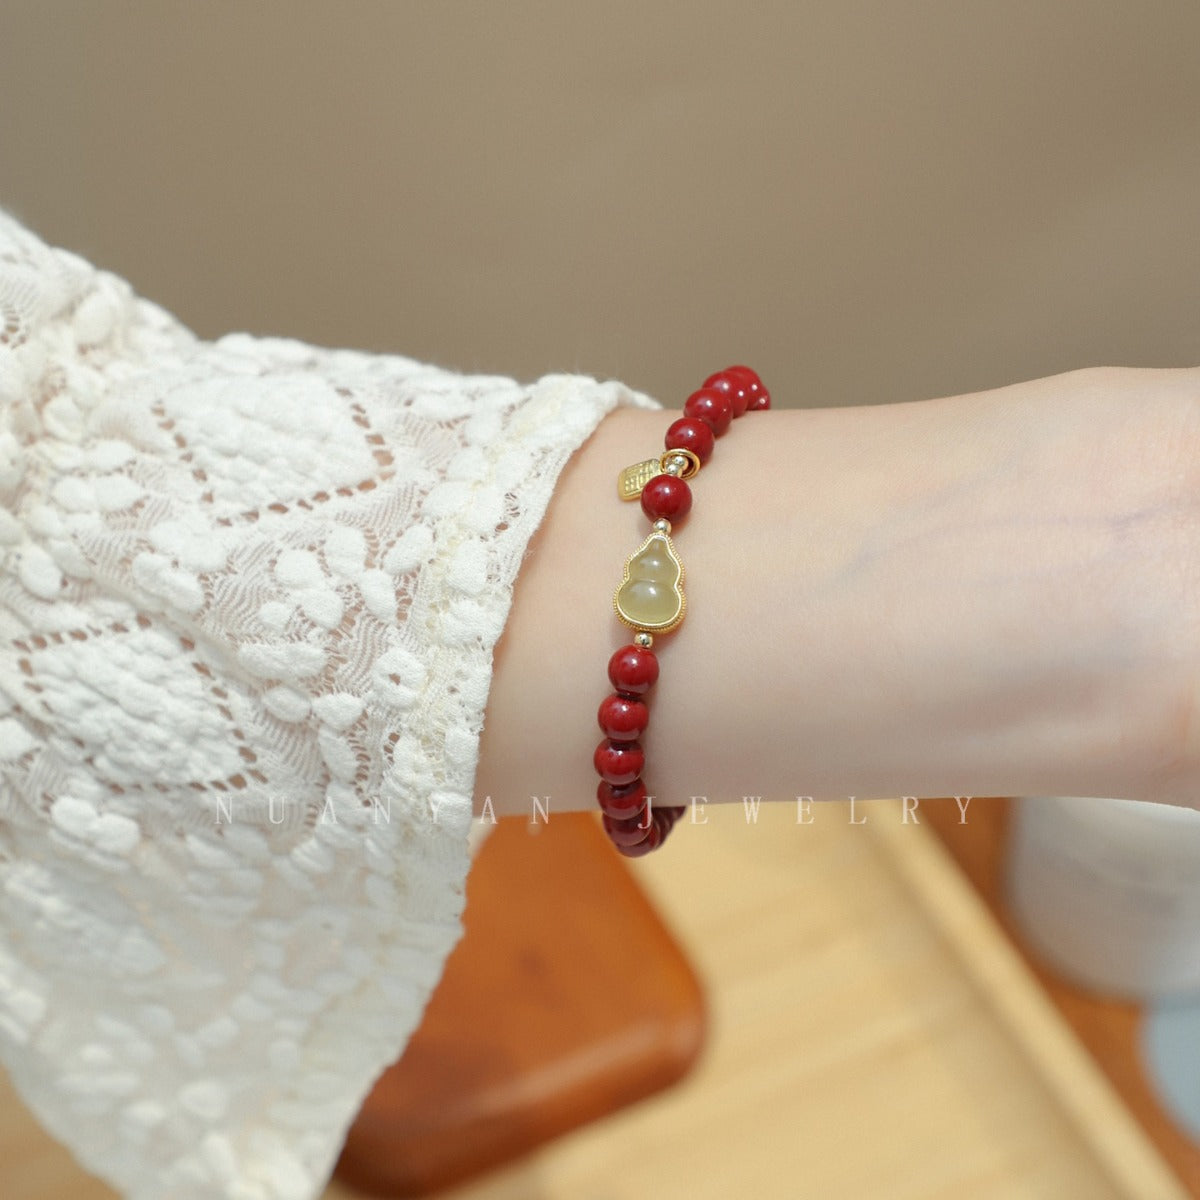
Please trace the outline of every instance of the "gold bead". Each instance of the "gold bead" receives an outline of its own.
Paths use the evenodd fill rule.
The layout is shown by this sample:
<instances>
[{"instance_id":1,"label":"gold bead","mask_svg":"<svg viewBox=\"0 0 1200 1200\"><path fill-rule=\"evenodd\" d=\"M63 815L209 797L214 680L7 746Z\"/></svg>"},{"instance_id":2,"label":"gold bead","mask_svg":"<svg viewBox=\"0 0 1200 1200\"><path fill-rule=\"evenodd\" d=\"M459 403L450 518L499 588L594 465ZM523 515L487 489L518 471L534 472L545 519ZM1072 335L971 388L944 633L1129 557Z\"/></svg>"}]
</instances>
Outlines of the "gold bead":
<instances>
[{"instance_id":1,"label":"gold bead","mask_svg":"<svg viewBox=\"0 0 1200 1200\"><path fill-rule=\"evenodd\" d=\"M652 647L653 643L653 637L650 633L642 631L636 634L633 639L634 644L642 648L648 649Z\"/></svg>"},{"instance_id":2,"label":"gold bead","mask_svg":"<svg viewBox=\"0 0 1200 1200\"><path fill-rule=\"evenodd\" d=\"M652 527L654 531L670 534L672 527L670 521L665 518L660 518L655 521Z\"/></svg>"}]
</instances>

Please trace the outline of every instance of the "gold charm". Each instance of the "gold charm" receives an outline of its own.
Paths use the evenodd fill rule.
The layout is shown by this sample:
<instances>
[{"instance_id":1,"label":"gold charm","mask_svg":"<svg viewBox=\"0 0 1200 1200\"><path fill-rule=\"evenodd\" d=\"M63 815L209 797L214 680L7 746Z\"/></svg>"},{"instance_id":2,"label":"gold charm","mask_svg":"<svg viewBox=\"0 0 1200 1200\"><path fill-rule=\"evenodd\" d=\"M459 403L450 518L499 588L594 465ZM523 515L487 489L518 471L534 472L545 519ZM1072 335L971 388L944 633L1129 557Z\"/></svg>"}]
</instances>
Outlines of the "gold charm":
<instances>
[{"instance_id":1,"label":"gold charm","mask_svg":"<svg viewBox=\"0 0 1200 1200\"><path fill-rule=\"evenodd\" d=\"M651 458L624 468L620 473L618 479L618 493L622 500L639 500L643 488L650 479L661 472L660 458Z\"/></svg>"},{"instance_id":2,"label":"gold charm","mask_svg":"<svg viewBox=\"0 0 1200 1200\"><path fill-rule=\"evenodd\" d=\"M651 533L626 561L622 581L614 595L614 611L622 622L634 629L652 633L666 633L677 627L685 617L684 568L667 533L656 530Z\"/></svg>"}]
</instances>

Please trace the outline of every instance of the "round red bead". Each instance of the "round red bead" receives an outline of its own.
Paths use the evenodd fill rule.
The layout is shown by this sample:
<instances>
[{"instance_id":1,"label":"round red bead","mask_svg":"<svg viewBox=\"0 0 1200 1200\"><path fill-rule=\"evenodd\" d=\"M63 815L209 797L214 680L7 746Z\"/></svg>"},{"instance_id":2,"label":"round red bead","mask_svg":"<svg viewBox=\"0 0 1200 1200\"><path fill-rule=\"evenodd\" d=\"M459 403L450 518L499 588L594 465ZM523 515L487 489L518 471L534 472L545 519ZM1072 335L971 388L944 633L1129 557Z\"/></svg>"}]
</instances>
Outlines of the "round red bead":
<instances>
[{"instance_id":1,"label":"round red bead","mask_svg":"<svg viewBox=\"0 0 1200 1200\"><path fill-rule=\"evenodd\" d=\"M656 827L652 812L644 806L635 816L627 819L616 819L606 814L602 818L603 827L612 841L619 847L627 847L641 842L647 838Z\"/></svg>"},{"instance_id":2,"label":"round red bead","mask_svg":"<svg viewBox=\"0 0 1200 1200\"><path fill-rule=\"evenodd\" d=\"M750 400L749 381L740 375L725 370L710 376L704 383L703 388L719 391L728 396L731 402L732 414L735 419L744 415Z\"/></svg>"},{"instance_id":3,"label":"round red bead","mask_svg":"<svg viewBox=\"0 0 1200 1200\"><path fill-rule=\"evenodd\" d=\"M598 710L598 722L605 735L613 741L624 742L635 740L647 726L649 714L646 704L639 700L613 693L602 701Z\"/></svg>"},{"instance_id":4,"label":"round red bead","mask_svg":"<svg viewBox=\"0 0 1200 1200\"><path fill-rule=\"evenodd\" d=\"M641 496L641 505L644 512L652 521L662 518L674 521L682 518L690 511L692 500L691 489L687 482L680 478L666 474L660 474L651 478L642 489Z\"/></svg>"},{"instance_id":5,"label":"round red bead","mask_svg":"<svg viewBox=\"0 0 1200 1200\"><path fill-rule=\"evenodd\" d=\"M604 781L615 785L630 784L641 775L645 761L641 745L637 742L616 742L606 738L597 747L594 753L594 765L598 773Z\"/></svg>"},{"instance_id":6,"label":"round red bead","mask_svg":"<svg viewBox=\"0 0 1200 1200\"><path fill-rule=\"evenodd\" d=\"M731 398L735 418L742 415L746 412L770 408L770 396L761 379L753 369L743 365L734 365L706 379L704 386L726 391Z\"/></svg>"},{"instance_id":7,"label":"round red bead","mask_svg":"<svg viewBox=\"0 0 1200 1200\"><path fill-rule=\"evenodd\" d=\"M668 428L664 441L665 449L686 449L696 454L701 464L706 463L711 456L715 442L713 431L704 421L694 417L682 417L673 422Z\"/></svg>"},{"instance_id":8,"label":"round red bead","mask_svg":"<svg viewBox=\"0 0 1200 1200\"><path fill-rule=\"evenodd\" d=\"M626 857L641 857L657 848L662 843L663 837L660 825L656 822L652 822L649 830L643 839L635 843L627 845L614 842L619 852Z\"/></svg>"},{"instance_id":9,"label":"round red bead","mask_svg":"<svg viewBox=\"0 0 1200 1200\"><path fill-rule=\"evenodd\" d=\"M616 786L603 781L598 785L597 798L601 810L609 816L619 820L629 819L642 811L646 801L646 784L639 778L629 784Z\"/></svg>"},{"instance_id":10,"label":"round red bead","mask_svg":"<svg viewBox=\"0 0 1200 1200\"><path fill-rule=\"evenodd\" d=\"M659 673L659 665L656 657L651 650L631 643L619 649L611 656L608 666L608 676L614 688L619 692L635 696L644 695L657 680Z\"/></svg>"},{"instance_id":11,"label":"round red bead","mask_svg":"<svg viewBox=\"0 0 1200 1200\"><path fill-rule=\"evenodd\" d=\"M728 429L733 418L732 400L724 392L711 388L702 388L690 395L682 408L685 416L699 419L708 424L715 436L722 436Z\"/></svg>"},{"instance_id":12,"label":"round red bead","mask_svg":"<svg viewBox=\"0 0 1200 1200\"><path fill-rule=\"evenodd\" d=\"M664 826L664 836L682 816L686 810L686 806L664 806L654 809L655 818L661 820Z\"/></svg>"},{"instance_id":13,"label":"round red bead","mask_svg":"<svg viewBox=\"0 0 1200 1200\"><path fill-rule=\"evenodd\" d=\"M747 366L737 366L728 369L740 373L748 380L748 389L750 400L748 407L748 411L753 411L770 408L770 395L758 374Z\"/></svg>"},{"instance_id":14,"label":"round red bead","mask_svg":"<svg viewBox=\"0 0 1200 1200\"><path fill-rule=\"evenodd\" d=\"M720 378L736 378L744 380L749 390L752 395L763 388L762 380L758 373L748 366L739 364L724 368L706 380L704 386L709 386L712 380Z\"/></svg>"}]
</instances>

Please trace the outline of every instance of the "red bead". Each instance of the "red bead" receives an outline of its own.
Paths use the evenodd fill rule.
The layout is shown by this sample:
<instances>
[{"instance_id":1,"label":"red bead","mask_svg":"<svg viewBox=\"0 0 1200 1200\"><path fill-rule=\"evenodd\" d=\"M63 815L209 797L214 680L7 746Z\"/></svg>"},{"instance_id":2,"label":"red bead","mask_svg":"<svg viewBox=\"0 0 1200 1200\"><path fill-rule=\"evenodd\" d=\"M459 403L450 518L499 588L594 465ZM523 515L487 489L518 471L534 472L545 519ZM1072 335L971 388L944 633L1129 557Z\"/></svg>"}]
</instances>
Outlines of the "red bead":
<instances>
[{"instance_id":1,"label":"red bead","mask_svg":"<svg viewBox=\"0 0 1200 1200\"><path fill-rule=\"evenodd\" d=\"M652 809L652 820L658 833L658 839L657 844L664 842L670 833L684 809L680 807L664 807Z\"/></svg>"},{"instance_id":2,"label":"red bead","mask_svg":"<svg viewBox=\"0 0 1200 1200\"><path fill-rule=\"evenodd\" d=\"M741 375L746 377L752 381L761 385L761 379L757 372L752 368L743 364L734 364L723 369L723 372Z\"/></svg>"},{"instance_id":3,"label":"red bead","mask_svg":"<svg viewBox=\"0 0 1200 1200\"><path fill-rule=\"evenodd\" d=\"M666 474L660 474L651 478L641 490L641 505L644 512L652 521L662 518L674 521L682 518L690 511L692 500L691 490L687 482L680 478Z\"/></svg>"},{"instance_id":4,"label":"red bead","mask_svg":"<svg viewBox=\"0 0 1200 1200\"><path fill-rule=\"evenodd\" d=\"M660 825L656 822L652 822L649 830L641 841L628 845L614 843L621 854L627 857L641 857L657 848L661 845L663 838Z\"/></svg>"},{"instance_id":5,"label":"red bead","mask_svg":"<svg viewBox=\"0 0 1200 1200\"><path fill-rule=\"evenodd\" d=\"M706 463L711 456L715 442L713 431L704 421L693 417L682 417L673 422L668 428L664 441L665 449L686 449L696 454L701 464Z\"/></svg>"},{"instance_id":6,"label":"red bead","mask_svg":"<svg viewBox=\"0 0 1200 1200\"><path fill-rule=\"evenodd\" d=\"M750 400L749 381L739 375L723 371L709 377L704 383L703 388L722 392L730 398L732 414L735 419L744 415Z\"/></svg>"},{"instance_id":7,"label":"red bead","mask_svg":"<svg viewBox=\"0 0 1200 1200\"><path fill-rule=\"evenodd\" d=\"M610 839L619 847L627 847L643 841L656 827L652 812L644 806L635 816L628 819L615 819L607 814L602 817L602 824Z\"/></svg>"},{"instance_id":8,"label":"red bead","mask_svg":"<svg viewBox=\"0 0 1200 1200\"><path fill-rule=\"evenodd\" d=\"M631 643L617 650L610 659L608 666L608 676L615 690L633 696L643 695L657 680L659 673L659 665L656 657L651 650Z\"/></svg>"},{"instance_id":9,"label":"red bead","mask_svg":"<svg viewBox=\"0 0 1200 1200\"><path fill-rule=\"evenodd\" d=\"M725 391L731 398L735 418L743 415L745 411L754 411L770 407L770 396L757 373L747 366L735 365L724 369L705 381L704 387Z\"/></svg>"},{"instance_id":10,"label":"red bead","mask_svg":"<svg viewBox=\"0 0 1200 1200\"><path fill-rule=\"evenodd\" d=\"M750 402L748 406L748 411L756 411L770 409L770 395L760 377L751 368L744 366L736 366L728 370L740 372L749 380L749 386Z\"/></svg>"},{"instance_id":11,"label":"red bead","mask_svg":"<svg viewBox=\"0 0 1200 1200\"><path fill-rule=\"evenodd\" d=\"M706 380L703 386L711 386L714 380L721 378L737 378L743 380L752 396L764 388L761 378L756 371L745 365L738 364L724 368Z\"/></svg>"},{"instance_id":12,"label":"red bead","mask_svg":"<svg viewBox=\"0 0 1200 1200\"><path fill-rule=\"evenodd\" d=\"M649 713L646 705L639 700L613 693L602 701L598 710L598 722L605 735L613 741L624 742L635 740L647 726Z\"/></svg>"},{"instance_id":13,"label":"red bead","mask_svg":"<svg viewBox=\"0 0 1200 1200\"><path fill-rule=\"evenodd\" d=\"M661 821L664 826L664 836L682 816L686 810L686 806L665 806L654 809L654 816Z\"/></svg>"},{"instance_id":14,"label":"red bead","mask_svg":"<svg viewBox=\"0 0 1200 1200\"><path fill-rule=\"evenodd\" d=\"M645 762L643 749L637 741L620 743L605 739L599 743L594 753L594 765L598 773L604 781L615 785L630 784L641 775Z\"/></svg>"},{"instance_id":15,"label":"red bead","mask_svg":"<svg viewBox=\"0 0 1200 1200\"><path fill-rule=\"evenodd\" d=\"M609 816L619 820L629 819L641 812L646 800L646 790L644 782L640 778L627 785L615 786L603 781L598 785L597 798L601 810Z\"/></svg>"},{"instance_id":16,"label":"red bead","mask_svg":"<svg viewBox=\"0 0 1200 1200\"><path fill-rule=\"evenodd\" d=\"M728 429L733 418L732 401L728 395L713 388L702 388L690 395L683 407L684 416L703 420L717 437L722 436Z\"/></svg>"}]
</instances>

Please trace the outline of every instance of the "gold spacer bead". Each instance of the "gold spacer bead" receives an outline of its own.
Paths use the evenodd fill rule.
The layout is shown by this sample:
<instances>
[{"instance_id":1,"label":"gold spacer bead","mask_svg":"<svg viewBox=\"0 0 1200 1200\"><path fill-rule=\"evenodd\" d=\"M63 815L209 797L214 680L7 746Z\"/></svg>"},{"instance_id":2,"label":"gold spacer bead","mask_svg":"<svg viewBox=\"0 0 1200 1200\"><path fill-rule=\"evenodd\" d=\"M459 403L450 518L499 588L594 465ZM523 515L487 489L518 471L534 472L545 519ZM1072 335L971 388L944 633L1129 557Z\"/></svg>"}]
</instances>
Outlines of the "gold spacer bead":
<instances>
[{"instance_id":1,"label":"gold spacer bead","mask_svg":"<svg viewBox=\"0 0 1200 1200\"><path fill-rule=\"evenodd\" d=\"M665 518L659 518L654 522L652 527L654 531L669 534L672 529L671 522Z\"/></svg>"},{"instance_id":2,"label":"gold spacer bead","mask_svg":"<svg viewBox=\"0 0 1200 1200\"><path fill-rule=\"evenodd\" d=\"M642 631L636 634L633 639L634 644L642 648L648 649L652 647L653 643L653 637L650 633Z\"/></svg>"}]
</instances>

